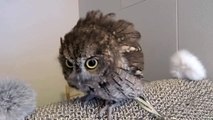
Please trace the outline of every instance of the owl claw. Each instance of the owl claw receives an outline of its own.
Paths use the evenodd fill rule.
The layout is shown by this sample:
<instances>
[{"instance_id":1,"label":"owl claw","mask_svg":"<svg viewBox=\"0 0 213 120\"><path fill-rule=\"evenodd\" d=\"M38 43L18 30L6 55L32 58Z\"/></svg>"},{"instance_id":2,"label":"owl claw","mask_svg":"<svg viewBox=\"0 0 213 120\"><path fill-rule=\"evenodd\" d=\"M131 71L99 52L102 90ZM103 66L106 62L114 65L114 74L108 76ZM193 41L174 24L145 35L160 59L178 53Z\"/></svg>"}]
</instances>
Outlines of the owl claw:
<instances>
[{"instance_id":1,"label":"owl claw","mask_svg":"<svg viewBox=\"0 0 213 120\"><path fill-rule=\"evenodd\" d=\"M104 115L104 114L108 109L108 114L112 113L111 112L110 110L109 112L109 105L106 105L102 108L101 109L99 113L99 119L101 119ZM109 117L109 116L108 115L108 117Z\"/></svg>"},{"instance_id":2,"label":"owl claw","mask_svg":"<svg viewBox=\"0 0 213 120\"><path fill-rule=\"evenodd\" d=\"M103 118L105 112L107 112L107 120L112 120L112 112L113 108L121 104L117 102L115 103L112 101L105 101L105 106L100 110L99 114L99 118Z\"/></svg>"}]
</instances>

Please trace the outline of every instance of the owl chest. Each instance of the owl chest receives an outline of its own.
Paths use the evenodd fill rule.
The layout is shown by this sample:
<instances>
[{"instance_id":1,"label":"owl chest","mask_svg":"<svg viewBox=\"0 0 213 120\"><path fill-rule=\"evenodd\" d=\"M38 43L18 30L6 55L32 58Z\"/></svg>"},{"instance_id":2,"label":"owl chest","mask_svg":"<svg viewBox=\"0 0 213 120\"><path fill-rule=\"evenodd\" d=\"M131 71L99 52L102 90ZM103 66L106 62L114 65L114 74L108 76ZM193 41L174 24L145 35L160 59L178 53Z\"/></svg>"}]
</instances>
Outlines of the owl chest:
<instances>
[{"instance_id":1,"label":"owl chest","mask_svg":"<svg viewBox=\"0 0 213 120\"><path fill-rule=\"evenodd\" d=\"M140 81L133 76L126 75L126 73L124 74L114 74L107 77L102 77L104 78L98 77L100 78L95 78L85 81L73 81L73 84L78 87L81 91L88 94L92 94L106 100L120 101L124 99L127 99L136 97L138 93L137 94L138 90L137 84L138 85Z\"/></svg>"}]
</instances>

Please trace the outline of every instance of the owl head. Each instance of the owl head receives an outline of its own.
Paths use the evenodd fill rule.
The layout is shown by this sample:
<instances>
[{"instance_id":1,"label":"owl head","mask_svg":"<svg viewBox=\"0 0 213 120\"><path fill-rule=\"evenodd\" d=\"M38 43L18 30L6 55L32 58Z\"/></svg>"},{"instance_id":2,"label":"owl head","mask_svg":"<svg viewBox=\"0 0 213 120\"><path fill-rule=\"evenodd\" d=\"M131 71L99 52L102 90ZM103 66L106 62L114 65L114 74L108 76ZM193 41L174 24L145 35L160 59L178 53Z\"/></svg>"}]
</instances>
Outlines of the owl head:
<instances>
[{"instance_id":1,"label":"owl head","mask_svg":"<svg viewBox=\"0 0 213 120\"><path fill-rule=\"evenodd\" d=\"M124 20L114 20L114 14L112 13L104 15L99 11L91 11L87 13L85 18L79 19L75 27L62 38L61 39L61 45L59 51L59 55L58 59L62 67L63 74L69 85L77 88L81 86L82 88L82 83L88 83L92 81L103 81L107 79L107 76L109 76L113 73L117 72L118 68L122 69L135 71L132 68L138 64L134 61L135 57L128 54L132 51L138 52L141 51L141 48L137 41L140 39L140 33L133 28L133 24Z\"/></svg>"}]
</instances>

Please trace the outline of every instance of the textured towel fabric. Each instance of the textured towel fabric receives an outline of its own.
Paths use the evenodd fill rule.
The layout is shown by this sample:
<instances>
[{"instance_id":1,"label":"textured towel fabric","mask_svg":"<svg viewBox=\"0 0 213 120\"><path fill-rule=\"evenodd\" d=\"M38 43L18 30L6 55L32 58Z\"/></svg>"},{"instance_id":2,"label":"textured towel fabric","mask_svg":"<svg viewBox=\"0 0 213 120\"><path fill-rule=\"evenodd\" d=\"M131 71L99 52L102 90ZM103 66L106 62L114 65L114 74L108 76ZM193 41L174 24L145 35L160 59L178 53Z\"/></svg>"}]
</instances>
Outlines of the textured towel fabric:
<instances>
[{"instance_id":1,"label":"textured towel fabric","mask_svg":"<svg viewBox=\"0 0 213 120\"><path fill-rule=\"evenodd\" d=\"M166 120L213 120L213 82L208 80L198 81L179 80L175 79L171 79L167 80L160 80L147 83L144 86L144 93L147 98L154 107L159 112L164 116ZM32 116L28 116L27 120L98 120L98 112L103 105L103 101L96 99L91 101L86 105L83 106L81 101L77 98L72 100L48 105L38 108ZM113 109L112 118L116 120L155 120L154 116L143 110L137 102L130 100L125 101L119 106ZM105 115L103 119L107 119Z\"/></svg>"}]
</instances>

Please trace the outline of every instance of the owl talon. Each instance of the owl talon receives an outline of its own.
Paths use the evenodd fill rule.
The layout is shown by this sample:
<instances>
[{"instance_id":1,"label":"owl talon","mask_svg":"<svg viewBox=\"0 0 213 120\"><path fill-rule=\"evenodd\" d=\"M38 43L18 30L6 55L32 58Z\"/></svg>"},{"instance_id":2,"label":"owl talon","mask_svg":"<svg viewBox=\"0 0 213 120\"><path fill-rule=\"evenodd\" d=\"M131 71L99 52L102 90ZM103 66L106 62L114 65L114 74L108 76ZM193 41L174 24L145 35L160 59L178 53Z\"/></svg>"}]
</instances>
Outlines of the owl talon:
<instances>
[{"instance_id":1,"label":"owl talon","mask_svg":"<svg viewBox=\"0 0 213 120\"><path fill-rule=\"evenodd\" d=\"M103 117L105 112L107 112L107 120L112 120L112 112L113 108L121 104L118 102L115 103L114 101L105 101L105 106L101 109L99 114L99 118L102 118Z\"/></svg>"},{"instance_id":2,"label":"owl talon","mask_svg":"<svg viewBox=\"0 0 213 120\"><path fill-rule=\"evenodd\" d=\"M99 112L99 118L102 118L104 116L104 114L108 109L109 108L109 105L105 105L103 108L101 108L100 112ZM108 113L108 114L110 114ZM108 111L109 112L109 111Z\"/></svg>"}]
</instances>

